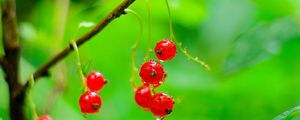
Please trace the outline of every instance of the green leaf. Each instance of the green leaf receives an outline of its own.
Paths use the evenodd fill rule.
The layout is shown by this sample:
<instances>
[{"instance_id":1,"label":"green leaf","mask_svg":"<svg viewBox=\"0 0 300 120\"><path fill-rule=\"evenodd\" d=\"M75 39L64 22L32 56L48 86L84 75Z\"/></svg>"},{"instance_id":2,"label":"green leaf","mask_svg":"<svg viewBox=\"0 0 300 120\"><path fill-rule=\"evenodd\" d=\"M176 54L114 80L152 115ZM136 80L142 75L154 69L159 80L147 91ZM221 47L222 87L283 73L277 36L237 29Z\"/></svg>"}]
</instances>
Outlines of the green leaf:
<instances>
[{"instance_id":1,"label":"green leaf","mask_svg":"<svg viewBox=\"0 0 300 120\"><path fill-rule=\"evenodd\" d=\"M282 113L273 119L274 120L292 120L292 118L293 118L300 113L300 106L296 106L296 107L290 109Z\"/></svg>"}]
</instances>

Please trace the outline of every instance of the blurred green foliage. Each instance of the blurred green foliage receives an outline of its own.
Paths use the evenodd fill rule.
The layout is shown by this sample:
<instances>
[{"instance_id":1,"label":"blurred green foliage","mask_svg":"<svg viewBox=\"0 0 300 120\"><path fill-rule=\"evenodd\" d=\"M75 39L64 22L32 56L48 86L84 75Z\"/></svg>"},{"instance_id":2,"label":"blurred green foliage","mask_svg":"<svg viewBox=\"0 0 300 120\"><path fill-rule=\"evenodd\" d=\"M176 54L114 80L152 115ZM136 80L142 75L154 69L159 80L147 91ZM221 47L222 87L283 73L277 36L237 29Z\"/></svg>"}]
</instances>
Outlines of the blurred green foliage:
<instances>
[{"instance_id":1,"label":"blurred green foliage","mask_svg":"<svg viewBox=\"0 0 300 120\"><path fill-rule=\"evenodd\" d=\"M166 118L172 120L267 120L275 117L284 111L300 104L300 61L300 0L173 0L169 0L171 8L176 36L191 53L197 55L209 64L212 68L212 72L207 72L200 65L188 60L180 51L173 61L163 63L168 74L168 78L158 91L166 92L175 98L176 102L174 112ZM123 0L112 0L108 1L102 0L17 0L17 10L20 38L22 45L22 59L21 63L22 75L22 80L26 80L34 70L69 43L71 39L77 38L91 28L84 28L76 33L79 22L88 21L96 23ZM90 66L86 70L100 70L110 82L100 93L104 104L98 114L89 115L86 119L92 120L96 119L109 120L129 120L154 119L150 112L145 112L135 104L129 81L131 70L131 46L139 34L139 23L133 15L125 15L114 21L101 32L80 48L82 63L86 66ZM78 120L85 119L81 113L78 104L78 100L81 93L81 82L75 64L75 55L71 54L56 66L51 69L52 77L42 79L35 84L33 98L39 114L49 114L56 120ZM164 0L151 0L151 20L153 47L156 41L169 36L168 15ZM0 117L4 120L8 119L8 87L2 76L0 82ZM141 15L147 30L148 22L146 4L146 0L137 0L130 8ZM147 31L143 35L142 43L138 46L137 57L138 65L142 64L147 47ZM28 118L32 117L27 107Z\"/></svg>"}]
</instances>

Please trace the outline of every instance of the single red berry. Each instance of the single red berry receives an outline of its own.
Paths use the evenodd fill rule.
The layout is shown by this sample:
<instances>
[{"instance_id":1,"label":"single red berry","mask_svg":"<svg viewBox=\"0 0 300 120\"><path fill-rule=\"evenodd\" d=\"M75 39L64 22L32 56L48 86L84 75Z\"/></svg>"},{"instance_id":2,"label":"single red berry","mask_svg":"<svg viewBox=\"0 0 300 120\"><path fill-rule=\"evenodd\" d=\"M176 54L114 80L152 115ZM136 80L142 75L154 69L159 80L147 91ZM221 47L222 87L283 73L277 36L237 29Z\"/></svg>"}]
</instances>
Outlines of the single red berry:
<instances>
[{"instance_id":1,"label":"single red berry","mask_svg":"<svg viewBox=\"0 0 300 120\"><path fill-rule=\"evenodd\" d=\"M165 71L164 73L163 65L160 64L160 63L153 60L149 60L151 61L144 63L141 67L140 73L139 74L141 78L144 82L144 83L149 84L161 84L163 81L166 75Z\"/></svg>"},{"instance_id":2,"label":"single red berry","mask_svg":"<svg viewBox=\"0 0 300 120\"><path fill-rule=\"evenodd\" d=\"M106 82L102 74L98 72L92 71L94 72L89 73L86 79L87 87L92 91L97 91L101 90Z\"/></svg>"},{"instance_id":3,"label":"single red berry","mask_svg":"<svg viewBox=\"0 0 300 120\"><path fill-rule=\"evenodd\" d=\"M153 115L161 117L165 117L163 116L170 114L172 112L173 108L175 102L174 102L173 98L172 98L168 95L164 93L158 93L154 95L152 99L150 104L149 105L150 109L153 114Z\"/></svg>"},{"instance_id":4,"label":"single red berry","mask_svg":"<svg viewBox=\"0 0 300 120\"><path fill-rule=\"evenodd\" d=\"M152 95L151 90L149 84L144 84L144 85L139 87L135 92L135 100L138 105L144 108L148 108L149 106L150 101L151 103Z\"/></svg>"},{"instance_id":5,"label":"single red berry","mask_svg":"<svg viewBox=\"0 0 300 120\"><path fill-rule=\"evenodd\" d=\"M38 120L52 120L52 118L48 115L43 115L39 116Z\"/></svg>"},{"instance_id":6,"label":"single red berry","mask_svg":"<svg viewBox=\"0 0 300 120\"><path fill-rule=\"evenodd\" d=\"M79 100L79 103L81 110L82 113L94 113L98 112L102 104L101 98L100 97L96 92L88 91L81 95L81 96Z\"/></svg>"},{"instance_id":7,"label":"single red berry","mask_svg":"<svg viewBox=\"0 0 300 120\"><path fill-rule=\"evenodd\" d=\"M168 39L164 39L160 41L156 44L155 49L154 51L157 58L162 61L166 61L170 60L175 57L175 56L177 52L176 45L172 40Z\"/></svg>"}]
</instances>

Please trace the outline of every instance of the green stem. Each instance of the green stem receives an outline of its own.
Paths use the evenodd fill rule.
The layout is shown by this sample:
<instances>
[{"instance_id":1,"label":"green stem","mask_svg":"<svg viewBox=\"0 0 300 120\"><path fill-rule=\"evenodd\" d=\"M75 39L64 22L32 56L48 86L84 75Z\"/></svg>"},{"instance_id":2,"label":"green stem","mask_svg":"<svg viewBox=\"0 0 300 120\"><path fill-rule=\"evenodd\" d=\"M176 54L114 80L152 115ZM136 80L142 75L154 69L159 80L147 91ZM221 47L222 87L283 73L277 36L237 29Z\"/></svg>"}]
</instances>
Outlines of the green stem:
<instances>
[{"instance_id":1,"label":"green stem","mask_svg":"<svg viewBox=\"0 0 300 120\"><path fill-rule=\"evenodd\" d=\"M152 40L151 39L151 11L150 0L146 0L147 9L148 13L148 46L146 55L144 60L147 61L149 61L150 57L151 47Z\"/></svg>"},{"instance_id":2,"label":"green stem","mask_svg":"<svg viewBox=\"0 0 300 120\"><path fill-rule=\"evenodd\" d=\"M78 48L76 42L72 40L71 43L75 53L76 59L77 68L79 72L80 76L80 78L82 81L83 87L85 92L86 90L87 92L86 82L85 84L85 79L82 69L80 60L80 56Z\"/></svg>"},{"instance_id":3,"label":"green stem","mask_svg":"<svg viewBox=\"0 0 300 120\"><path fill-rule=\"evenodd\" d=\"M172 40L175 36L174 35L173 29L173 25L171 13L170 8L168 1L169 0L165 0L165 1L167 8L169 19L169 28L170 32L169 35L170 33L170 37Z\"/></svg>"},{"instance_id":4,"label":"green stem","mask_svg":"<svg viewBox=\"0 0 300 120\"><path fill-rule=\"evenodd\" d=\"M34 85L34 79L33 75L31 75L29 81L29 87L28 91L27 95L28 93L27 100L28 98L29 105L31 109L34 120L37 120L38 119L38 115L35 108L35 105L32 98L32 89Z\"/></svg>"},{"instance_id":5,"label":"green stem","mask_svg":"<svg viewBox=\"0 0 300 120\"><path fill-rule=\"evenodd\" d=\"M151 85L149 86L150 88L151 93L152 91L152 95L156 94L155 88L153 84L149 84Z\"/></svg>"},{"instance_id":6,"label":"green stem","mask_svg":"<svg viewBox=\"0 0 300 120\"><path fill-rule=\"evenodd\" d=\"M134 11L129 9L125 9L126 14L127 13L130 13L134 15L137 19L139 21L140 27L140 33L139 38L138 36L135 42L132 47L132 72L130 82L133 89L134 90L136 89L135 80L135 76L138 72L138 68L136 66L136 49L142 38L143 32L143 23L141 17Z\"/></svg>"},{"instance_id":7,"label":"green stem","mask_svg":"<svg viewBox=\"0 0 300 120\"><path fill-rule=\"evenodd\" d=\"M170 4L169 6L168 0L165 0L165 2L166 4L169 17L170 36L170 40L171 39L175 42L178 47L184 54L187 58L193 61L202 65L206 70L210 71L211 69L209 65L207 64L202 60L197 57L194 56L189 53L186 49L182 47L182 43L178 42L174 33L173 28L172 17L170 9Z\"/></svg>"}]
</instances>

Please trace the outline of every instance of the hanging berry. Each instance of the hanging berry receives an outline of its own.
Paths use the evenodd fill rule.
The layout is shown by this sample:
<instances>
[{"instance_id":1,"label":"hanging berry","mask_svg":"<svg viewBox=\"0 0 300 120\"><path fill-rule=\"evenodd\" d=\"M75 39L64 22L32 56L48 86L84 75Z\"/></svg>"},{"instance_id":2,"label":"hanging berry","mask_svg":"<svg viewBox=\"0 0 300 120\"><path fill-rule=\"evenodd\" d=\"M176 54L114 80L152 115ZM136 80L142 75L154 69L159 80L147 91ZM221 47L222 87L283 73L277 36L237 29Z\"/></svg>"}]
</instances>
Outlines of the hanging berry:
<instances>
[{"instance_id":1,"label":"hanging berry","mask_svg":"<svg viewBox=\"0 0 300 120\"><path fill-rule=\"evenodd\" d=\"M152 95L151 90L149 84L144 84L144 85L139 87L135 92L135 102L140 106L147 109L149 106L150 101L151 103Z\"/></svg>"},{"instance_id":2,"label":"hanging berry","mask_svg":"<svg viewBox=\"0 0 300 120\"><path fill-rule=\"evenodd\" d=\"M176 45L172 40L168 39L164 39L160 41L156 44L155 49L154 51L157 58L162 61L168 61L174 58L177 52Z\"/></svg>"},{"instance_id":3,"label":"hanging berry","mask_svg":"<svg viewBox=\"0 0 300 120\"><path fill-rule=\"evenodd\" d=\"M158 93L154 95L152 99L150 104L149 105L150 109L153 114L154 115L159 117L163 117L171 113L173 109L174 103L175 103L173 99L173 98L168 95L164 93Z\"/></svg>"},{"instance_id":4,"label":"hanging berry","mask_svg":"<svg viewBox=\"0 0 300 120\"><path fill-rule=\"evenodd\" d=\"M97 93L90 91L88 91L81 95L81 96L79 100L79 103L81 110L82 113L94 113L98 112L102 104L102 102L100 97Z\"/></svg>"},{"instance_id":5,"label":"hanging berry","mask_svg":"<svg viewBox=\"0 0 300 120\"><path fill-rule=\"evenodd\" d=\"M104 85L106 82L103 75L101 73L94 71L92 72L90 72L87 77L86 80L87 88L88 86L89 90L96 92L102 89Z\"/></svg>"},{"instance_id":6,"label":"hanging berry","mask_svg":"<svg viewBox=\"0 0 300 120\"><path fill-rule=\"evenodd\" d=\"M39 116L38 120L52 120L52 118L48 115L43 115Z\"/></svg>"},{"instance_id":7,"label":"hanging berry","mask_svg":"<svg viewBox=\"0 0 300 120\"><path fill-rule=\"evenodd\" d=\"M166 74L163 68L163 64L162 66L160 63L153 60L148 61L150 62L145 62L142 66L140 70L140 73L139 74L142 79L144 83L149 84L162 84L163 81L166 75Z\"/></svg>"}]
</instances>

